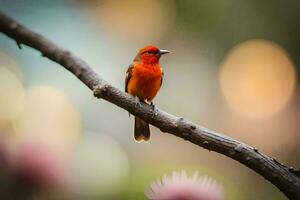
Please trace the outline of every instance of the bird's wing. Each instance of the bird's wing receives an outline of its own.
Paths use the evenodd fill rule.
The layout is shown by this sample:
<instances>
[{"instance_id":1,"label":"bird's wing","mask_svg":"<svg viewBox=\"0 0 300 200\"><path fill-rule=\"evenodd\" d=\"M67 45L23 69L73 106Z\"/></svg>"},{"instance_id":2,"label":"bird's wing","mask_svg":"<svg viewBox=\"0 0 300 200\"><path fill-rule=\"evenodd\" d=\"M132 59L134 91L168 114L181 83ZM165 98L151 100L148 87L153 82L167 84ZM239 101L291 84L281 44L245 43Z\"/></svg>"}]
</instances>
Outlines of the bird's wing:
<instances>
[{"instance_id":1,"label":"bird's wing","mask_svg":"<svg viewBox=\"0 0 300 200\"><path fill-rule=\"evenodd\" d=\"M128 92L127 88L129 81L131 78L134 66L134 64L130 64L127 70L125 80L125 92Z\"/></svg>"},{"instance_id":2,"label":"bird's wing","mask_svg":"<svg viewBox=\"0 0 300 200\"><path fill-rule=\"evenodd\" d=\"M162 73L160 86L162 86L164 76L164 72L162 68Z\"/></svg>"}]
</instances>

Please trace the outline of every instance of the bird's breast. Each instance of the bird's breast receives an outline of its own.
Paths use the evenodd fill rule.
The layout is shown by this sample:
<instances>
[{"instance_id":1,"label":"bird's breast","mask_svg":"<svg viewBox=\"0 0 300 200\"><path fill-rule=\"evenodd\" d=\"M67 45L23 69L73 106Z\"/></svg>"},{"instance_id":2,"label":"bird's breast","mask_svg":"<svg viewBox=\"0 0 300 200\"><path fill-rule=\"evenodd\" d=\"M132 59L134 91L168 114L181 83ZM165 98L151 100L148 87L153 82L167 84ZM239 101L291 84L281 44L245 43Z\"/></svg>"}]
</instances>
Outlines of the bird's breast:
<instances>
[{"instance_id":1,"label":"bird's breast","mask_svg":"<svg viewBox=\"0 0 300 200\"><path fill-rule=\"evenodd\" d=\"M133 71L132 76L128 84L128 92L133 95L137 96L141 99L151 101L156 95L160 88L162 79L162 69L158 66L145 67L143 66L138 66L133 69Z\"/></svg>"}]
</instances>

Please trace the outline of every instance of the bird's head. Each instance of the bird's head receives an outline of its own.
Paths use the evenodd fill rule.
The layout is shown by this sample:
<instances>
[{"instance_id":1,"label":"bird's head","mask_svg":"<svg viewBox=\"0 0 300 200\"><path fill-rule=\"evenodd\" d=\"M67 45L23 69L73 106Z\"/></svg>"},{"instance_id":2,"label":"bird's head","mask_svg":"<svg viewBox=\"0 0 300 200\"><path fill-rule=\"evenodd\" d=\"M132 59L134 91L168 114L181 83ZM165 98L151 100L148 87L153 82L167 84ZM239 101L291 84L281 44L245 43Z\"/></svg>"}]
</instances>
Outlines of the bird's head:
<instances>
[{"instance_id":1,"label":"bird's head","mask_svg":"<svg viewBox=\"0 0 300 200\"><path fill-rule=\"evenodd\" d=\"M134 60L134 61L141 62L147 64L156 64L158 63L161 56L161 55L166 54L171 52L167 50L162 50L155 46L151 45L150 45L141 49L136 56Z\"/></svg>"}]
</instances>

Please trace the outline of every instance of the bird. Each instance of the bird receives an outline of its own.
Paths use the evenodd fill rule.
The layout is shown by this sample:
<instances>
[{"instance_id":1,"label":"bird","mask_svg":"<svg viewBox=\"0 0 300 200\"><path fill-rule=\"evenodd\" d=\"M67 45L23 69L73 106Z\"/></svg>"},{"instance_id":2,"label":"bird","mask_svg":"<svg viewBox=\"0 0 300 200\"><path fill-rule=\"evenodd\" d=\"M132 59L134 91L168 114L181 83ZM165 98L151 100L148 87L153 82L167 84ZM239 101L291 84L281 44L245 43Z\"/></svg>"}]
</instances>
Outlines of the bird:
<instances>
[{"instance_id":1,"label":"bird","mask_svg":"<svg viewBox=\"0 0 300 200\"><path fill-rule=\"evenodd\" d=\"M138 51L138 52L134 59L132 64L130 64L127 70L125 80L125 92L126 92L136 97L137 101L141 101L150 104L155 110L155 106L152 101L157 94L161 87L163 81L164 73L163 69L160 64L159 61L162 55L170 53L170 51L161 49L156 46L152 45L148 45ZM137 142L150 140L150 133L149 124L140 118L135 116L134 127L134 137Z\"/></svg>"}]
</instances>

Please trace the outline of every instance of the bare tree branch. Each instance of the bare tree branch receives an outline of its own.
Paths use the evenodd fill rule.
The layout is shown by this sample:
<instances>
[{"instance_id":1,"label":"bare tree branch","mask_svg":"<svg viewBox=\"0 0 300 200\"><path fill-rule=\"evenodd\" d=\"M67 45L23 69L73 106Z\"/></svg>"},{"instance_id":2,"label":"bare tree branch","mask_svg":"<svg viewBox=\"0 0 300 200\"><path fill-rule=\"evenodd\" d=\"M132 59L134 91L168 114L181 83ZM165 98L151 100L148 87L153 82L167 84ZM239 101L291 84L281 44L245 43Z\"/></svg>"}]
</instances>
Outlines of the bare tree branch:
<instances>
[{"instance_id":1,"label":"bare tree branch","mask_svg":"<svg viewBox=\"0 0 300 200\"><path fill-rule=\"evenodd\" d=\"M189 141L208 150L217 152L233 159L243 164L256 172L272 183L286 195L290 199L300 200L300 171L286 166L278 162L274 159L262 153L255 148L218 133L212 131L184 119L169 114L160 110L156 112L147 104L136 105L134 98L130 95L121 91L108 83L100 77L82 60L70 52L64 49L59 47L52 42L41 35L32 31L0 12L0 32L15 40L20 49L23 43L41 52L42 56L46 57L59 64L72 73L93 91L95 97L104 99L120 107L141 118L160 129L162 132L166 132Z\"/></svg>"}]
</instances>

